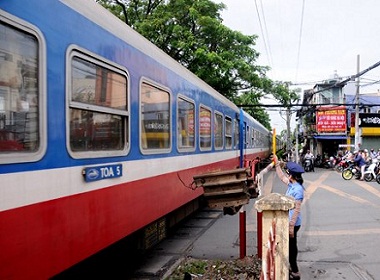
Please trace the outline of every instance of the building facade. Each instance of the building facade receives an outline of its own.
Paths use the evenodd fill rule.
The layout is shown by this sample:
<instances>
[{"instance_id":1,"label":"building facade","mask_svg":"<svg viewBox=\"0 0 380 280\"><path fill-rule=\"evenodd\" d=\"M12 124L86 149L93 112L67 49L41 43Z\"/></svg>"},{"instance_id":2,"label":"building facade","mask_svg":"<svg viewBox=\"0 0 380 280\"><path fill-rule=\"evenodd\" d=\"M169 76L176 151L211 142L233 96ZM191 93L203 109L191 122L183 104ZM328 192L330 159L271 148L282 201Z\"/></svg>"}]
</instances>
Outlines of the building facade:
<instances>
[{"instance_id":1,"label":"building facade","mask_svg":"<svg viewBox=\"0 0 380 280\"><path fill-rule=\"evenodd\" d=\"M302 144L302 153L310 149L314 155L319 154L329 156L335 155L339 149L353 149L353 147L364 149L380 149L380 94L359 94L358 110L359 114L358 137L355 142L355 131L356 97L354 92L343 93L345 84L338 79L333 79L317 84L311 89L304 91L303 102L302 107L297 114L298 120L298 127L300 143Z\"/></svg>"}]
</instances>

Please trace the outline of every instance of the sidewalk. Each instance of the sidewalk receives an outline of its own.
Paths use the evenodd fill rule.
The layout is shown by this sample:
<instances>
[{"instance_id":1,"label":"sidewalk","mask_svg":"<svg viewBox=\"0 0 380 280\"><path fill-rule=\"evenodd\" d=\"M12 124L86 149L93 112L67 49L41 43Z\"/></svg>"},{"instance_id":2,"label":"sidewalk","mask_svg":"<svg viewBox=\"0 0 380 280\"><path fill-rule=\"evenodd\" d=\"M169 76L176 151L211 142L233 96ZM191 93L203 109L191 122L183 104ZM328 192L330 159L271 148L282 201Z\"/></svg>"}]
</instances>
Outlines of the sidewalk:
<instances>
[{"instance_id":1,"label":"sidewalk","mask_svg":"<svg viewBox=\"0 0 380 280\"><path fill-rule=\"evenodd\" d=\"M140 277L135 279L163 279L164 275L168 275L168 271L177 267L181 259L187 256L200 259L221 260L231 260L240 258L239 223L239 214L232 216L224 216L221 210L208 209L202 212L185 223L175 236L170 237L158 246L150 259L139 271ZM327 202L327 198L337 203L336 197L326 196L323 192L321 197L314 197L312 201L307 200L302 211L305 212L305 224L300 228L298 245L299 249L298 262L302 279L330 279L362 279L366 280L375 279L364 268L357 265L361 263L360 259L366 262L370 255L361 257L360 252L361 248L355 243L350 244L350 235L343 238L332 231L325 231L330 235L325 235L315 228L320 223L331 222L326 218L317 218L313 216L331 213L329 209L322 210L320 204L334 206L334 202ZM257 230L256 221L257 213L254 207L255 200L251 200L249 204L244 207L246 212L246 255L251 256L257 254ZM314 184L323 184L318 181L324 180L329 174L322 171L305 174L306 186L312 188ZM285 188L274 177L273 182L273 192L285 192ZM349 226L350 222L346 213L345 217L330 217L334 219L341 219L340 227ZM340 179L333 179L340 183ZM375 266L377 260L373 259ZM337 184L334 180L332 184ZM145 274L147 278L142 278ZM318 219L318 223L314 220Z\"/></svg>"}]
</instances>

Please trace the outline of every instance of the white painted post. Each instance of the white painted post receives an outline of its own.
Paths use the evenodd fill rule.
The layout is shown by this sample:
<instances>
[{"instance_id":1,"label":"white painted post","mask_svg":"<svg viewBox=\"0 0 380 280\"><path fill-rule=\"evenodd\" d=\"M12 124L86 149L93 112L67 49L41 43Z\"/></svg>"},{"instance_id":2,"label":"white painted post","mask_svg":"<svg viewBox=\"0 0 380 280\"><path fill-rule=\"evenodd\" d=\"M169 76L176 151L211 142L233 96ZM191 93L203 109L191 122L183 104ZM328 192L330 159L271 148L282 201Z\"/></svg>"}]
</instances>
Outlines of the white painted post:
<instances>
[{"instance_id":1,"label":"white painted post","mask_svg":"<svg viewBox=\"0 0 380 280\"><path fill-rule=\"evenodd\" d=\"M262 273L263 279L267 279L288 280L289 276L289 210L295 208L295 200L291 197L275 193L272 193L254 202L256 210L262 213Z\"/></svg>"}]
</instances>

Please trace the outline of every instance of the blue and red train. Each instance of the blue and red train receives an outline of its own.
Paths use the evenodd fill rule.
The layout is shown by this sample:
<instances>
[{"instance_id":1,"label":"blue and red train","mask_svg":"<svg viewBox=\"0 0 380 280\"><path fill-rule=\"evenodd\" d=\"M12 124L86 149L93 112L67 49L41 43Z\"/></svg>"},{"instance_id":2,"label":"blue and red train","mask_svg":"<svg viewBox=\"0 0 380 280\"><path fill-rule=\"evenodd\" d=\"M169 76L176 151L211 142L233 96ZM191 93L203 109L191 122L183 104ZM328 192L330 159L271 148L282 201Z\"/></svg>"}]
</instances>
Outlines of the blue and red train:
<instances>
[{"instance_id":1,"label":"blue and red train","mask_svg":"<svg viewBox=\"0 0 380 280\"><path fill-rule=\"evenodd\" d=\"M191 190L183 185L191 183L193 175L213 171L235 168L240 165L243 158L267 157L271 147L271 133L251 117L92 0L9 0L0 2L0 246L0 279L45 279L57 274L123 238L140 231L146 234L156 228L164 231L179 219L197 208L197 199L202 196L202 189Z\"/></svg>"}]
</instances>

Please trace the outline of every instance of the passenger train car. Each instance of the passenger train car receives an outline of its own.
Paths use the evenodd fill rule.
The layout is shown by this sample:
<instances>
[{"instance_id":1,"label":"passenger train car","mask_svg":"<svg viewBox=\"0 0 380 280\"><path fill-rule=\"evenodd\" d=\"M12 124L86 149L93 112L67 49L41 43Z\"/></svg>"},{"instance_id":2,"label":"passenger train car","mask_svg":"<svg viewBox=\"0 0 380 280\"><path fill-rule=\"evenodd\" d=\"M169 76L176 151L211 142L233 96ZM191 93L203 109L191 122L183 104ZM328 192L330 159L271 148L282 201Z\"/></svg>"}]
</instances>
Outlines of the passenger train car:
<instances>
[{"instance_id":1,"label":"passenger train car","mask_svg":"<svg viewBox=\"0 0 380 280\"><path fill-rule=\"evenodd\" d=\"M136 232L141 232L145 238L142 244L147 248L165 236L165 230L196 209L203 190L189 188L193 175L214 171L225 170L241 166L242 160L258 157L266 157L270 151L270 132L240 109L92 0L8 0L0 2L0 254L0 279L44 279L54 276L112 244Z\"/></svg>"}]
</instances>

